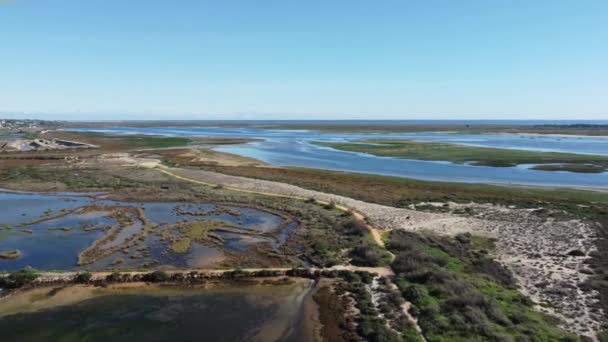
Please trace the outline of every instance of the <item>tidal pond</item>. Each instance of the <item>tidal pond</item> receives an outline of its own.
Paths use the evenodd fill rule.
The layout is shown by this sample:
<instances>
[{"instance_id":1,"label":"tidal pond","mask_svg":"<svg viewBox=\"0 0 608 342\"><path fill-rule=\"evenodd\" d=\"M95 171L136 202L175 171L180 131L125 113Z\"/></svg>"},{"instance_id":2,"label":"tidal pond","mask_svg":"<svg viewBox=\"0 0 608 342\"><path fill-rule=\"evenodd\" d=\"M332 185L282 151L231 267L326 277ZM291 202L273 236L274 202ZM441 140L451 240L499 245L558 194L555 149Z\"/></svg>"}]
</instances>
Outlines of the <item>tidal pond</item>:
<instances>
[{"instance_id":1,"label":"tidal pond","mask_svg":"<svg viewBox=\"0 0 608 342\"><path fill-rule=\"evenodd\" d=\"M28 266L42 270L55 270L129 268L197 268L217 266L232 257L255 258L253 248L277 252L297 224L287 216L255 208L223 204L168 202L125 202L109 200L99 197L74 194L47 194L0 192L0 252L19 251L20 257L13 259L0 259L0 270L16 270Z\"/></svg>"}]
</instances>

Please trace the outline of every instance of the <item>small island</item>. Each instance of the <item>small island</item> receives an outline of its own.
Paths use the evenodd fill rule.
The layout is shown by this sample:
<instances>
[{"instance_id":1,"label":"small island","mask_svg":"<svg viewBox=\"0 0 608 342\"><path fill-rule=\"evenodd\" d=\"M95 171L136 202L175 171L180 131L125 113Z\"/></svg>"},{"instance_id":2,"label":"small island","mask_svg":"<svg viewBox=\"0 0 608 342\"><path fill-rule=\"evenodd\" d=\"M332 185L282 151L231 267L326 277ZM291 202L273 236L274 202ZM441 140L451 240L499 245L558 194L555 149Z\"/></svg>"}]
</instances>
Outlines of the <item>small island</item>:
<instances>
[{"instance_id":1,"label":"small island","mask_svg":"<svg viewBox=\"0 0 608 342\"><path fill-rule=\"evenodd\" d=\"M520 165L533 165L531 169L546 171L562 171L582 173L602 173L608 171L608 156L587 154L552 152L545 152L526 150L472 146L434 142L425 142L403 139L366 139L357 141L342 143L314 141L315 145L333 148L339 150L352 152L365 153L377 156L418 160L441 161L446 161L458 164L469 164L479 166L502 167L514 167Z\"/></svg>"},{"instance_id":2,"label":"small island","mask_svg":"<svg viewBox=\"0 0 608 342\"><path fill-rule=\"evenodd\" d=\"M18 258L22 255L20 251L21 250L13 250L9 251L4 251L0 252L0 259L9 260L17 259Z\"/></svg>"}]
</instances>

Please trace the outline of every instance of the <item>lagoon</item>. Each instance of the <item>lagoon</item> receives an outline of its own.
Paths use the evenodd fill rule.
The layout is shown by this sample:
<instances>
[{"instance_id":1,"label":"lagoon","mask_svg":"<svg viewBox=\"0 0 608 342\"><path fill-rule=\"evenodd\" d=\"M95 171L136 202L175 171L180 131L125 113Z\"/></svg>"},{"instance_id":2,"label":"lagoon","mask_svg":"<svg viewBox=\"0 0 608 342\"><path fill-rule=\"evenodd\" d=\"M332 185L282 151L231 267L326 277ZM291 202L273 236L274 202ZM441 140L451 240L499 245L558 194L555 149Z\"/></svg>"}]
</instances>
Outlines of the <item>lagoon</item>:
<instances>
[{"instance_id":1,"label":"lagoon","mask_svg":"<svg viewBox=\"0 0 608 342\"><path fill-rule=\"evenodd\" d=\"M273 165L314 168L412 178L425 180L478 183L515 184L559 187L608 188L608 173L590 174L581 174L558 171L542 171L530 169L530 165L502 168L451 163L447 162L412 160L373 156L366 154L343 151L311 144L312 141L322 141L337 142L376 138L409 139L420 141L440 142L472 146L491 147L537 151L545 151L608 155L608 137L569 136L546 136L515 134L471 134L449 133L342 133L248 127L118 127L101 129L90 128L76 130L120 134L141 134L188 137L223 137L261 139L262 141L238 145L215 147L220 151L258 159Z\"/></svg>"}]
</instances>

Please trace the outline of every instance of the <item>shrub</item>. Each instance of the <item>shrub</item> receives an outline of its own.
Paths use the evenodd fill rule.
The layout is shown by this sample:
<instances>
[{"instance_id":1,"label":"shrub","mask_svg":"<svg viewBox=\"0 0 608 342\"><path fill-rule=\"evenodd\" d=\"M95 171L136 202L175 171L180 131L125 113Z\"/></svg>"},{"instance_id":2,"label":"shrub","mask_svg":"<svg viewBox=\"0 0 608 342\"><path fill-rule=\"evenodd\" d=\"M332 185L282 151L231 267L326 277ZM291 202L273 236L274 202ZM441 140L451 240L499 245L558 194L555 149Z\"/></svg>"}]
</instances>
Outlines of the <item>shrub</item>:
<instances>
[{"instance_id":1,"label":"shrub","mask_svg":"<svg viewBox=\"0 0 608 342\"><path fill-rule=\"evenodd\" d=\"M79 284L87 284L91 281L92 277L92 274L88 272L82 272L84 273L79 273L75 276L74 281Z\"/></svg>"},{"instance_id":2,"label":"shrub","mask_svg":"<svg viewBox=\"0 0 608 342\"><path fill-rule=\"evenodd\" d=\"M403 298L398 291L394 290L390 290L387 294L386 299L390 304L396 307L400 307L404 302Z\"/></svg>"},{"instance_id":3,"label":"shrub","mask_svg":"<svg viewBox=\"0 0 608 342\"><path fill-rule=\"evenodd\" d=\"M236 270L224 272L223 275L224 278L231 279L246 278L250 276L250 273L241 269L234 269Z\"/></svg>"},{"instance_id":4,"label":"shrub","mask_svg":"<svg viewBox=\"0 0 608 342\"><path fill-rule=\"evenodd\" d=\"M351 252L352 261L350 262L354 265L363 266L374 266L378 264L381 260L381 256L379 252L375 250L372 247L365 245L361 246L356 246Z\"/></svg>"},{"instance_id":5,"label":"shrub","mask_svg":"<svg viewBox=\"0 0 608 342\"><path fill-rule=\"evenodd\" d=\"M346 281L350 283L356 283L361 282L361 278L357 273L346 270L339 270L338 272L338 276Z\"/></svg>"},{"instance_id":6,"label":"shrub","mask_svg":"<svg viewBox=\"0 0 608 342\"><path fill-rule=\"evenodd\" d=\"M170 275L163 271L154 271L154 272L143 275L142 280L146 282L165 282L170 280Z\"/></svg>"},{"instance_id":7,"label":"shrub","mask_svg":"<svg viewBox=\"0 0 608 342\"><path fill-rule=\"evenodd\" d=\"M366 266L375 267L383 265L387 259L386 253L382 250L376 246L364 244L356 247L351 251L351 258L352 256L351 264L359 266Z\"/></svg>"},{"instance_id":8,"label":"shrub","mask_svg":"<svg viewBox=\"0 0 608 342\"><path fill-rule=\"evenodd\" d=\"M512 289L516 289L516 282L514 278L510 272L501 265L493 260L486 257L479 257L471 261L471 264L466 266L465 269L467 272L484 274L488 276L502 285L508 288Z\"/></svg>"},{"instance_id":9,"label":"shrub","mask_svg":"<svg viewBox=\"0 0 608 342\"><path fill-rule=\"evenodd\" d=\"M415 305L419 305L422 301L428 297L428 292L426 288L422 286L418 285L411 285L409 286L402 291L404 298L411 302Z\"/></svg>"},{"instance_id":10,"label":"shrub","mask_svg":"<svg viewBox=\"0 0 608 342\"><path fill-rule=\"evenodd\" d=\"M106 281L109 282L120 282L123 280L122 275L118 272L115 271L107 276L106 277Z\"/></svg>"},{"instance_id":11,"label":"shrub","mask_svg":"<svg viewBox=\"0 0 608 342\"><path fill-rule=\"evenodd\" d=\"M445 311L459 311L464 309L468 307L485 307L486 303L484 296L480 293L476 291L471 291L466 293L462 293L459 295L449 298L445 300L442 307L443 307Z\"/></svg>"},{"instance_id":12,"label":"shrub","mask_svg":"<svg viewBox=\"0 0 608 342\"><path fill-rule=\"evenodd\" d=\"M7 277L0 277L0 287L3 287L11 289L20 288L29 284L40 276L36 271L31 268L25 268L19 271L11 272Z\"/></svg>"},{"instance_id":13,"label":"shrub","mask_svg":"<svg viewBox=\"0 0 608 342\"><path fill-rule=\"evenodd\" d=\"M608 330L606 330L604 331L599 333L598 336L597 336L600 342L608 342Z\"/></svg>"},{"instance_id":14,"label":"shrub","mask_svg":"<svg viewBox=\"0 0 608 342\"><path fill-rule=\"evenodd\" d=\"M366 271L356 271L355 273L360 277L362 282L366 284L371 284L373 280L374 276L375 275L371 273Z\"/></svg>"},{"instance_id":15,"label":"shrub","mask_svg":"<svg viewBox=\"0 0 608 342\"><path fill-rule=\"evenodd\" d=\"M366 223L364 221L358 220L353 217L346 221L342 223L342 226L340 230L346 234L350 235L363 236L368 231Z\"/></svg>"},{"instance_id":16,"label":"shrub","mask_svg":"<svg viewBox=\"0 0 608 342\"><path fill-rule=\"evenodd\" d=\"M528 298L514 291L514 282L512 276L507 270L483 253L478 253L475 246L479 245L475 237L462 235L453 240L430 236L420 236L409 232L395 231L391 233L391 242L387 245L398 255L391 265L397 276L397 284L405 298L413 304L410 311L416 317L425 337L430 341L467 340L482 340L505 341L524 337L528 340L561 341L569 336L555 327L556 323L552 322L545 318L539 319L532 312L532 304Z\"/></svg>"},{"instance_id":17,"label":"shrub","mask_svg":"<svg viewBox=\"0 0 608 342\"><path fill-rule=\"evenodd\" d=\"M336 208L336 203L334 201L330 201L330 202L324 205L324 209L328 210L332 210Z\"/></svg>"}]
</instances>

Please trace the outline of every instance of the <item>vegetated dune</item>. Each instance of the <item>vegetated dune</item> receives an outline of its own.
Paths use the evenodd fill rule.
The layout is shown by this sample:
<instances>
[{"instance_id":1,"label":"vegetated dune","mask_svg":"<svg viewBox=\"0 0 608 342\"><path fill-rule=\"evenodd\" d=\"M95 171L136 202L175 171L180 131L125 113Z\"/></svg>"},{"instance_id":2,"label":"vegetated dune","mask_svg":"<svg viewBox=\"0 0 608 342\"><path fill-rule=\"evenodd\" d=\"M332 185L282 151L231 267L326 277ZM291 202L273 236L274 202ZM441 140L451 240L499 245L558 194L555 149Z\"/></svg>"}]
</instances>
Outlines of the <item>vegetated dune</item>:
<instances>
[{"instance_id":1,"label":"vegetated dune","mask_svg":"<svg viewBox=\"0 0 608 342\"><path fill-rule=\"evenodd\" d=\"M364 202L341 196L308 190L288 184L227 175L205 171L172 168L167 170L178 176L211 184L219 184L248 191L315 199L334 202L361 212L374 226L388 230L399 229L452 236L466 232L496 239L495 258L513 272L524 292L539 304L551 304L539 306L541 310L557 315L563 320L562 326L577 333L592 336L599 328L603 316L597 305L597 291L579 287L589 276L584 262L594 247L595 232L593 228L583 222L558 215L544 209L517 209L503 206L475 204L463 205L452 203L434 205L446 205L454 210L470 207L473 215L467 217L450 213L430 213L404 208L397 208Z\"/></svg>"}]
</instances>

